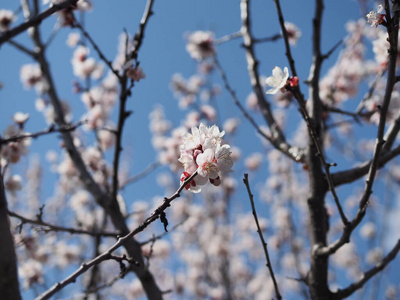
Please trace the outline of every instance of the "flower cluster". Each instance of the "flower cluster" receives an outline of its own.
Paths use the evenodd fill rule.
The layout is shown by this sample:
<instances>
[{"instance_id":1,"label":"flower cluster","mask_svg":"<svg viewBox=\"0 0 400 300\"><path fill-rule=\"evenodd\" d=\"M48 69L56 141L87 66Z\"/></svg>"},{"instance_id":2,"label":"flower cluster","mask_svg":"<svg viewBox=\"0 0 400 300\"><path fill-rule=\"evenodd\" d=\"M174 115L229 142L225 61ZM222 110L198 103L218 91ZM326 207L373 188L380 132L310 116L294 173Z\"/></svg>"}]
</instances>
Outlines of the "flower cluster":
<instances>
[{"instance_id":1,"label":"flower cluster","mask_svg":"<svg viewBox=\"0 0 400 300\"><path fill-rule=\"evenodd\" d=\"M204 124L200 124L199 128L195 127L192 128L192 133L185 133L182 137L183 143L180 147L180 156L179 161L184 165L184 171L181 177L182 184L186 178L188 178L197 171L198 176L194 177L191 181L185 188L195 193L200 192L202 188L199 186L205 185L209 180L213 185L217 186L221 184L220 173L232 172L233 161L230 150L230 146L223 143L222 137L223 137L225 133L224 131L220 132L218 126L214 125L210 127L206 127Z\"/></svg>"},{"instance_id":2,"label":"flower cluster","mask_svg":"<svg viewBox=\"0 0 400 300\"><path fill-rule=\"evenodd\" d=\"M43 75L39 65L37 64L26 64L21 67L20 72L20 77L25 89L35 88L38 94L42 94L46 93L49 87L48 83L47 82Z\"/></svg>"},{"instance_id":3,"label":"flower cluster","mask_svg":"<svg viewBox=\"0 0 400 300\"><path fill-rule=\"evenodd\" d=\"M2 145L0 153L1 165L4 165L8 163L12 163L12 164L16 163L20 160L21 156L28 154L28 147L30 146L31 142L30 138L24 138L22 139L16 140L8 143L4 145ZM5 140L26 134L23 130L22 126L18 124L16 125L12 124L7 127L3 132L2 138Z\"/></svg>"},{"instance_id":4,"label":"flower cluster","mask_svg":"<svg viewBox=\"0 0 400 300\"><path fill-rule=\"evenodd\" d=\"M370 11L366 16L367 20L367 22L371 24L371 26L375 26L377 27L378 25L383 23L384 21L385 14L381 14L381 13L383 10L384 9L382 5L379 5L378 8L377 12L374 11Z\"/></svg>"}]
</instances>

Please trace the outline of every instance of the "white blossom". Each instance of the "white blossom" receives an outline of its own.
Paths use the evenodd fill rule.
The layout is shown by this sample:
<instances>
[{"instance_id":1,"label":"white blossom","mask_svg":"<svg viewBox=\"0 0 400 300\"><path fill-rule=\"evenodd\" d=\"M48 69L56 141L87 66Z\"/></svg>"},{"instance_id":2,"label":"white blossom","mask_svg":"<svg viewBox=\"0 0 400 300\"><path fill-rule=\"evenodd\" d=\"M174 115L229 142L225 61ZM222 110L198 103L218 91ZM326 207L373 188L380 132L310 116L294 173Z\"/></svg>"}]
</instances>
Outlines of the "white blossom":
<instances>
[{"instance_id":1,"label":"white blossom","mask_svg":"<svg viewBox=\"0 0 400 300\"><path fill-rule=\"evenodd\" d=\"M285 86L289 77L288 69L286 66L282 72L282 69L276 66L273 70L272 72L272 76L268 77L266 80L266 84L272 87L270 88L272 89L267 90L266 94L275 94Z\"/></svg>"},{"instance_id":2,"label":"white blossom","mask_svg":"<svg viewBox=\"0 0 400 300\"><path fill-rule=\"evenodd\" d=\"M302 34L299 28L294 24L289 22L285 22L285 26L288 36L289 43L294 46L296 45L298 40L301 36Z\"/></svg>"}]
</instances>

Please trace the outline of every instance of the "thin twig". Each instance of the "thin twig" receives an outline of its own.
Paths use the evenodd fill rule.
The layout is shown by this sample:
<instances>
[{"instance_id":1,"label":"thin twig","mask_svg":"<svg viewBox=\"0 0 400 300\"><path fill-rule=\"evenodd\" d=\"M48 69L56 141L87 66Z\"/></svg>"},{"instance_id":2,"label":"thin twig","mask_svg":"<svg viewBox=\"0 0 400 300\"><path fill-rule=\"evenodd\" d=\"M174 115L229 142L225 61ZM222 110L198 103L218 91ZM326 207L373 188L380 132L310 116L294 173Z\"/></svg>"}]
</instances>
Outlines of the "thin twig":
<instances>
[{"instance_id":1,"label":"thin twig","mask_svg":"<svg viewBox=\"0 0 400 300\"><path fill-rule=\"evenodd\" d=\"M213 45L218 45L232 40L235 39L240 38L242 35L243 34L239 31L228 35L222 36L222 37L215 40L214 41Z\"/></svg>"},{"instance_id":2,"label":"thin twig","mask_svg":"<svg viewBox=\"0 0 400 300\"><path fill-rule=\"evenodd\" d=\"M18 226L20 226L26 223L28 224L32 224L38 226L39 226L40 231L49 232L53 231L56 232L67 232L71 234L80 234L93 236L97 236L112 237L116 238L118 235L117 233L107 232L100 232L90 231L73 228L69 228L56 225L48 223L39 218L35 220L34 219L30 219L9 210L8 209L8 214L12 217L14 217L18 219L23 223Z\"/></svg>"},{"instance_id":3,"label":"thin twig","mask_svg":"<svg viewBox=\"0 0 400 300\"><path fill-rule=\"evenodd\" d=\"M126 103L129 96L134 85L134 81L132 79L129 86L127 86L128 79L125 72L122 77L121 75L119 78L121 88L120 95L120 104L118 118L118 122L116 132L116 139L114 155L113 160L113 167L112 190L112 201L116 201L117 194L119 189L119 180L118 176L119 170L119 164L122 148L122 135L126 119L128 118L131 112L126 110ZM154 0L148 0L141 20L139 26L139 28L134 38L133 45L131 56L134 55L137 59L138 52L142 44L144 35L144 31L148 22L149 18L153 13L152 8ZM126 40L128 41L128 34Z\"/></svg>"},{"instance_id":4,"label":"thin twig","mask_svg":"<svg viewBox=\"0 0 400 300\"><path fill-rule=\"evenodd\" d=\"M140 173L128 178L122 183L120 185L120 190L128 185L136 182L150 174L151 172L161 165L162 164L158 161L156 161L149 165L142 171Z\"/></svg>"},{"instance_id":5,"label":"thin twig","mask_svg":"<svg viewBox=\"0 0 400 300\"><path fill-rule=\"evenodd\" d=\"M151 215L142 224L125 236L118 239L116 243L106 251L100 255L88 262L81 264L80 268L74 272L69 276L65 279L59 282L54 285L49 289L37 297L36 300L40 300L49 299L53 295L62 289L66 286L76 281L77 278L88 270L92 267L102 262L111 258L112 253L126 243L133 237L137 234L141 232L160 217L170 205L173 200L179 197L181 192L186 186L197 175L197 171L189 177L184 180L182 184L174 194L168 198L166 197L161 205L157 207Z\"/></svg>"},{"instance_id":6,"label":"thin twig","mask_svg":"<svg viewBox=\"0 0 400 300\"><path fill-rule=\"evenodd\" d=\"M57 128L55 124L51 125L48 129L38 132L30 134L26 133L8 138L3 140L0 136L0 145L7 144L12 142L16 142L24 139L33 138L38 138L38 137L52 133L58 132L60 133L73 131L79 127L87 123L87 121L81 121L74 124L68 124L62 125Z\"/></svg>"},{"instance_id":7,"label":"thin twig","mask_svg":"<svg viewBox=\"0 0 400 300\"><path fill-rule=\"evenodd\" d=\"M102 61L106 64L115 76L117 76L118 79L121 79L121 77L117 70L114 69L111 61L107 59L97 44L92 38L88 32L83 28L79 22L75 19L73 26L78 28L87 39L95 50L99 56Z\"/></svg>"},{"instance_id":8,"label":"thin twig","mask_svg":"<svg viewBox=\"0 0 400 300\"><path fill-rule=\"evenodd\" d=\"M270 37L258 38L254 38L254 43L260 43L276 41L282 38L283 37L282 34L276 34Z\"/></svg>"},{"instance_id":9,"label":"thin twig","mask_svg":"<svg viewBox=\"0 0 400 300\"><path fill-rule=\"evenodd\" d=\"M386 67L380 72L379 72L374 81L370 87L367 93L361 101L357 107L356 112L356 114L360 113L364 107L367 100L371 98L373 94L378 83L384 74L387 70L387 67Z\"/></svg>"},{"instance_id":10,"label":"thin twig","mask_svg":"<svg viewBox=\"0 0 400 300\"><path fill-rule=\"evenodd\" d=\"M8 43L13 46L19 50L23 52L29 56L31 56L33 59L36 55L36 53L35 52L30 50L24 46L12 40L11 41L10 39Z\"/></svg>"},{"instance_id":11,"label":"thin twig","mask_svg":"<svg viewBox=\"0 0 400 300\"><path fill-rule=\"evenodd\" d=\"M131 55L133 56L137 55L137 53L139 50L142 44L144 36L145 29L148 23L150 16L154 14L153 10L152 9L154 2L154 0L148 0L142 18L140 22L139 28L134 37L132 50L131 51Z\"/></svg>"},{"instance_id":12,"label":"thin twig","mask_svg":"<svg viewBox=\"0 0 400 300\"><path fill-rule=\"evenodd\" d=\"M140 242L141 247L142 246L152 242L153 241L160 239L161 239L170 232L174 230L180 226L185 222L188 220L186 219L184 219L184 220L170 228L166 233L164 230L164 232L160 234L142 242Z\"/></svg>"},{"instance_id":13,"label":"thin twig","mask_svg":"<svg viewBox=\"0 0 400 300\"><path fill-rule=\"evenodd\" d=\"M382 260L369 270L362 274L361 279L353 283L346 288L340 289L336 292L336 299L340 299L347 298L359 289L362 288L365 283L383 270L396 256L400 250L400 240L398 240L396 244L392 249Z\"/></svg>"},{"instance_id":14,"label":"thin twig","mask_svg":"<svg viewBox=\"0 0 400 300\"><path fill-rule=\"evenodd\" d=\"M334 46L333 46L331 50L330 50L324 55L322 55L322 59L328 59L333 53L343 42L343 40L338 41Z\"/></svg>"},{"instance_id":15,"label":"thin twig","mask_svg":"<svg viewBox=\"0 0 400 300\"><path fill-rule=\"evenodd\" d=\"M267 262L266 266L267 266L271 276L274 286L276 296L278 300L282 299L282 297L279 291L279 289L275 276L270 259L267 247L267 243L266 243L262 233L261 227L260 227L255 207L254 202L253 195L252 195L248 179L248 173L247 175L245 172L243 181L247 189L247 190L251 204L252 209L252 213L254 217L257 228L257 232L260 238L263 248L264 252Z\"/></svg>"}]
</instances>

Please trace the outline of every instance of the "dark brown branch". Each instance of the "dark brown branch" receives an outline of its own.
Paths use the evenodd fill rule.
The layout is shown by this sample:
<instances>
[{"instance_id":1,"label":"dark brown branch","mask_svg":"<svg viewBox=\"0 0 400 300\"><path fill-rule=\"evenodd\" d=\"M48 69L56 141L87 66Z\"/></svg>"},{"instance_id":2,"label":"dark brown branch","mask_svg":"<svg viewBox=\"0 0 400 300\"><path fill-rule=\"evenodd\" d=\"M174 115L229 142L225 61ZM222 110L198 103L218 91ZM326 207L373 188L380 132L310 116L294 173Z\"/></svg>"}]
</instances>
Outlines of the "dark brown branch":
<instances>
[{"instance_id":1,"label":"dark brown branch","mask_svg":"<svg viewBox=\"0 0 400 300\"><path fill-rule=\"evenodd\" d=\"M283 38L282 34L276 34L270 37L260 38L256 38L254 39L254 43L260 43L276 41L282 38Z\"/></svg>"},{"instance_id":2,"label":"dark brown branch","mask_svg":"<svg viewBox=\"0 0 400 300\"><path fill-rule=\"evenodd\" d=\"M1 243L0 250L0 283L1 299L11 299L20 300L21 298L19 287L17 260L14 243L13 236L11 231L10 224L7 214L7 202L2 175L0 175L0 239Z\"/></svg>"},{"instance_id":3,"label":"dark brown branch","mask_svg":"<svg viewBox=\"0 0 400 300\"><path fill-rule=\"evenodd\" d=\"M118 177L120 156L122 149L122 136L124 125L126 120L130 114L126 109L126 104L127 100L131 93L131 90L134 84L132 79L130 86L127 87L128 79L125 73L119 78L121 88L120 95L120 105L119 110L118 123L116 131L116 142L113 160L113 167L112 190L112 201L116 202L116 199L119 188L119 181ZM139 28L134 38L132 51L131 55L134 55L136 59L142 42L144 35L144 31L148 22L149 18L153 13L152 8L154 0L148 0L146 6L146 7L139 25ZM127 40L128 42L128 35Z\"/></svg>"},{"instance_id":4,"label":"dark brown branch","mask_svg":"<svg viewBox=\"0 0 400 300\"><path fill-rule=\"evenodd\" d=\"M330 50L324 55L322 55L322 59L328 59L333 53L343 42L343 40L338 41L334 46L333 46L331 50Z\"/></svg>"},{"instance_id":5,"label":"dark brown branch","mask_svg":"<svg viewBox=\"0 0 400 300\"><path fill-rule=\"evenodd\" d=\"M34 16L24 23L14 28L7 31L0 35L0 45L1 45L31 27L39 25L42 21L56 12L70 7L74 7L78 0L67 0L58 4L53 4L52 6L42 13Z\"/></svg>"},{"instance_id":6,"label":"dark brown branch","mask_svg":"<svg viewBox=\"0 0 400 300\"><path fill-rule=\"evenodd\" d=\"M349 116L353 117L355 121L359 123L359 117L369 117L376 112L378 111L376 110L364 113L357 113L343 110L339 108L331 106L324 105L324 110L328 111L328 112L340 114Z\"/></svg>"},{"instance_id":7,"label":"dark brown branch","mask_svg":"<svg viewBox=\"0 0 400 300\"><path fill-rule=\"evenodd\" d=\"M105 252L88 262L81 265L80 268L73 273L65 279L60 282L55 284L49 289L36 298L36 300L40 300L49 299L53 295L62 289L66 286L76 281L77 278L88 270L92 267L99 264L103 261L111 259L112 253L133 238L137 234L141 232L160 217L170 205L172 201L180 196L180 194L185 187L197 174L196 172L184 180L182 184L175 193L171 196L169 198L165 197L163 203L155 209L151 216L146 219L142 224L132 231L123 237L119 238L117 242Z\"/></svg>"},{"instance_id":8,"label":"dark brown branch","mask_svg":"<svg viewBox=\"0 0 400 300\"><path fill-rule=\"evenodd\" d=\"M36 54L36 53L30 50L24 46L12 40L11 39L8 43L16 48L22 52L34 58Z\"/></svg>"},{"instance_id":9,"label":"dark brown branch","mask_svg":"<svg viewBox=\"0 0 400 300\"><path fill-rule=\"evenodd\" d=\"M348 297L358 290L358 289L362 288L365 283L383 270L396 256L400 250L400 239L398 241L391 251L377 264L372 268L366 272L362 275L360 280L351 284L346 288L338 290L336 294L337 299L342 299Z\"/></svg>"},{"instance_id":10,"label":"dark brown branch","mask_svg":"<svg viewBox=\"0 0 400 300\"><path fill-rule=\"evenodd\" d=\"M370 168L372 160L370 160L354 168L334 173L332 175L333 185L338 186L345 184L350 183L358 179L359 179L367 174ZM380 168L384 167L386 163L387 163L394 158L400 155L400 146L397 146L392 150L381 155L379 159L377 167Z\"/></svg>"},{"instance_id":11,"label":"dark brown branch","mask_svg":"<svg viewBox=\"0 0 400 300\"><path fill-rule=\"evenodd\" d=\"M157 240L161 239L170 232L174 230L180 226L188 220L186 219L184 219L184 220L177 224L173 226L166 232L165 231L162 233L149 239L142 242L140 242L141 247L142 246L152 242L156 240Z\"/></svg>"},{"instance_id":12,"label":"dark brown branch","mask_svg":"<svg viewBox=\"0 0 400 300\"><path fill-rule=\"evenodd\" d=\"M282 299L282 297L279 291L279 289L275 276L270 259L267 247L267 243L266 243L262 233L261 227L260 227L254 203L253 195L252 195L248 179L248 174L244 174L244 178L243 181L246 187L251 205L252 209L252 213L254 217L257 228L257 232L260 238L263 248L264 252L267 262L267 267L271 276L274 285L275 293L278 300Z\"/></svg>"},{"instance_id":13,"label":"dark brown branch","mask_svg":"<svg viewBox=\"0 0 400 300\"><path fill-rule=\"evenodd\" d=\"M295 62L291 53L291 49L289 43L289 37L286 28L284 24L285 23L282 12L279 0L274 0L275 3L277 8L278 17L284 41L286 52L286 56L287 56L291 72L293 76L297 76L297 74L295 66Z\"/></svg>"},{"instance_id":14,"label":"dark brown branch","mask_svg":"<svg viewBox=\"0 0 400 300\"><path fill-rule=\"evenodd\" d=\"M32 224L38 226L39 226L40 231L49 232L53 231L56 232L67 232L71 234L80 234L93 236L97 236L112 237L116 238L118 235L117 233L107 232L100 232L90 231L73 228L69 228L56 225L48 223L42 220L42 218L37 218L36 220L27 218L21 215L14 212L8 210L8 215L15 218L19 219L21 222L20 226L24 224Z\"/></svg>"},{"instance_id":15,"label":"dark brown branch","mask_svg":"<svg viewBox=\"0 0 400 300\"><path fill-rule=\"evenodd\" d=\"M149 19L151 15L155 14L154 13L152 9L154 2L154 0L148 0L146 6L144 13L140 22L139 28L137 32L134 37L132 50L131 51L131 55L135 56L139 50L142 44L144 36L145 29Z\"/></svg>"}]
</instances>

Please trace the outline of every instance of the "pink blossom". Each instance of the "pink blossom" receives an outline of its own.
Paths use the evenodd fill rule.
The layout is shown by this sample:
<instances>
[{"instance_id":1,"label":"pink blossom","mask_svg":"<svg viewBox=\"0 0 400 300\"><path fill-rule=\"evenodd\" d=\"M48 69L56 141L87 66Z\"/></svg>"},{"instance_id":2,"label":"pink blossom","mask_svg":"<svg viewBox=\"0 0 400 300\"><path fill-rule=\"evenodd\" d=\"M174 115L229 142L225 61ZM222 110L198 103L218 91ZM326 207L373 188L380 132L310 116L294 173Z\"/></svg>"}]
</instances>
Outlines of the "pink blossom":
<instances>
[{"instance_id":1,"label":"pink blossom","mask_svg":"<svg viewBox=\"0 0 400 300\"><path fill-rule=\"evenodd\" d=\"M14 14L11 10L1 9L0 10L0 33L1 33L9 29L11 24L12 23L16 20L16 16Z\"/></svg>"},{"instance_id":2,"label":"pink blossom","mask_svg":"<svg viewBox=\"0 0 400 300\"><path fill-rule=\"evenodd\" d=\"M214 39L214 34L209 31L195 31L197 32L190 33L187 38L188 43L187 44L186 49L189 53L191 57L198 61L200 61L213 55L215 51L213 43Z\"/></svg>"},{"instance_id":3,"label":"pink blossom","mask_svg":"<svg viewBox=\"0 0 400 300\"><path fill-rule=\"evenodd\" d=\"M380 24L382 24L384 20L385 14L381 14L381 13L384 9L382 5L379 5L378 8L377 12L373 11L371 11L366 15L367 21L367 22L371 24L371 26L376 26L376 27Z\"/></svg>"},{"instance_id":4,"label":"pink blossom","mask_svg":"<svg viewBox=\"0 0 400 300\"><path fill-rule=\"evenodd\" d=\"M298 40L301 36L302 34L298 27L294 24L289 22L285 22L285 24L284 24L288 35L289 43L294 46L296 45Z\"/></svg>"}]
</instances>

